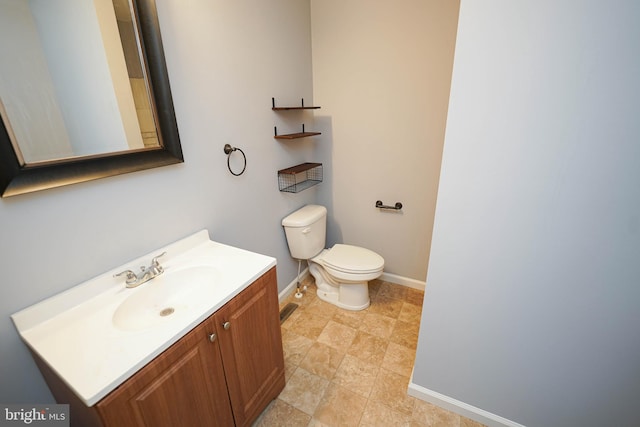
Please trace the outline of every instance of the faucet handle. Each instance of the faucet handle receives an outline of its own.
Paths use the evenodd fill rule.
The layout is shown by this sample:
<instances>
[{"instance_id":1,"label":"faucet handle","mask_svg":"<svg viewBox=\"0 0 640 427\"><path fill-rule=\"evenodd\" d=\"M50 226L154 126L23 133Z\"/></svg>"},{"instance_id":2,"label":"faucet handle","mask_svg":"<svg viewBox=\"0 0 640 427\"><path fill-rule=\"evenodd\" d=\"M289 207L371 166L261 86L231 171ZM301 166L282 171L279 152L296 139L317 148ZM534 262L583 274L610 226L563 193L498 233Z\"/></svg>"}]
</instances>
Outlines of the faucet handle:
<instances>
[{"instance_id":1,"label":"faucet handle","mask_svg":"<svg viewBox=\"0 0 640 427\"><path fill-rule=\"evenodd\" d=\"M127 269L127 270L121 272L113 275L115 276L112 277L120 277L118 276L126 275L126 283L129 284L134 282L137 278L136 274L131 270Z\"/></svg>"},{"instance_id":2,"label":"faucet handle","mask_svg":"<svg viewBox=\"0 0 640 427\"><path fill-rule=\"evenodd\" d=\"M159 264L158 259L163 256L166 255L166 251L154 257L151 262L153 266L159 266Z\"/></svg>"},{"instance_id":3,"label":"faucet handle","mask_svg":"<svg viewBox=\"0 0 640 427\"><path fill-rule=\"evenodd\" d=\"M158 259L166 254L166 252L163 252L152 259L150 267L149 267L152 271L154 275L158 275L163 273L164 272L164 268L159 263Z\"/></svg>"}]
</instances>

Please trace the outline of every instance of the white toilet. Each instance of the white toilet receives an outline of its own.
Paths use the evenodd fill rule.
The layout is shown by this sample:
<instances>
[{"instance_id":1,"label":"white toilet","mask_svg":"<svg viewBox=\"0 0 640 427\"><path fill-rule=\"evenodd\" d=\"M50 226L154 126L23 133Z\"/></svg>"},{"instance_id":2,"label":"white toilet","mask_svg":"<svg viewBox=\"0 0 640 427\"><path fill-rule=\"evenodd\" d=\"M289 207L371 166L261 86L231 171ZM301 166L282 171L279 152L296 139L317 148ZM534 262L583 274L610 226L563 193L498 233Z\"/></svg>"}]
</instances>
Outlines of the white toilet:
<instances>
[{"instance_id":1,"label":"white toilet","mask_svg":"<svg viewBox=\"0 0 640 427\"><path fill-rule=\"evenodd\" d=\"M384 260L381 256L371 250L351 245L337 244L329 249L325 249L326 225L327 210L324 206L314 205L306 205L283 219L282 221L291 255L296 259L308 261L310 273L314 276L318 290L317 294L319 298L347 310L361 310L367 308L370 303L368 288L368 281L378 278L383 272Z\"/></svg>"}]
</instances>

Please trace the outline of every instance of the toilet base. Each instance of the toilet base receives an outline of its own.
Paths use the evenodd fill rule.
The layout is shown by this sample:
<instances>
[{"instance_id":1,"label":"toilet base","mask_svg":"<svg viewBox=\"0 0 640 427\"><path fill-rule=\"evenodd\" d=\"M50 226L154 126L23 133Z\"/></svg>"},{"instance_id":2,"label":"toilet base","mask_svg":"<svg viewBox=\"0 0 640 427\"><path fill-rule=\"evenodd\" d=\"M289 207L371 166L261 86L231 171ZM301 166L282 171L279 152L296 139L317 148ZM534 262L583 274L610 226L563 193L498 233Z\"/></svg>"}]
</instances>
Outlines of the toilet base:
<instances>
[{"instance_id":1,"label":"toilet base","mask_svg":"<svg viewBox=\"0 0 640 427\"><path fill-rule=\"evenodd\" d=\"M317 296L322 300L347 310L356 311L365 309L370 306L370 301L368 289L368 282L360 282L338 283L324 271L325 270L314 262L309 262L309 270L315 280L317 288Z\"/></svg>"},{"instance_id":2,"label":"toilet base","mask_svg":"<svg viewBox=\"0 0 640 427\"><path fill-rule=\"evenodd\" d=\"M366 303L357 306L345 304L341 303L339 296L339 292L327 292L322 290L318 288L317 293L318 298L324 301L335 305L340 308L348 310L355 311L363 310L369 307L370 301L368 297ZM367 288L367 295L368 293L368 286ZM345 285L348 286L353 286L351 285ZM364 285L367 286L367 284Z\"/></svg>"}]
</instances>

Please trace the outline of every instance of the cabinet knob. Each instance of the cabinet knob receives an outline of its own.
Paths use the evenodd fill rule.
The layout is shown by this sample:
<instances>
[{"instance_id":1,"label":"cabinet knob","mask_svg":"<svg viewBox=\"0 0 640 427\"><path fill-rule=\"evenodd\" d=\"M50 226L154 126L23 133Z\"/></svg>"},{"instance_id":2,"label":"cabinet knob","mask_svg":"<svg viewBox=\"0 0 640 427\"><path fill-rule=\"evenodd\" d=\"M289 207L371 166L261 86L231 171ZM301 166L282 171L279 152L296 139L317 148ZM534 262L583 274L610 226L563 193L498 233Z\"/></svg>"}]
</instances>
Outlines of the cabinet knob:
<instances>
[{"instance_id":1,"label":"cabinet knob","mask_svg":"<svg viewBox=\"0 0 640 427\"><path fill-rule=\"evenodd\" d=\"M222 324L222 325L225 330L229 330L231 325L230 322L227 321Z\"/></svg>"},{"instance_id":2,"label":"cabinet knob","mask_svg":"<svg viewBox=\"0 0 640 427\"><path fill-rule=\"evenodd\" d=\"M215 333L210 333L212 334L208 334L208 338L210 342L214 342L216 340L217 336Z\"/></svg>"}]
</instances>

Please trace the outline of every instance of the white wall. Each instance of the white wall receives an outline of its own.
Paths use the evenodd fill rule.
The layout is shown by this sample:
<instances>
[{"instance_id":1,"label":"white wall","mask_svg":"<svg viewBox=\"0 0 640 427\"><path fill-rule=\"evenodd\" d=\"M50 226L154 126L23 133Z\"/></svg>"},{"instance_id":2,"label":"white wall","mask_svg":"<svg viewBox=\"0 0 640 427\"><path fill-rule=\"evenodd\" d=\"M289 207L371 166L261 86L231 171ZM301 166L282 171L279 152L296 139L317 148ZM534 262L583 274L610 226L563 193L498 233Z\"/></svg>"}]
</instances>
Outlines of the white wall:
<instances>
[{"instance_id":1,"label":"white wall","mask_svg":"<svg viewBox=\"0 0 640 427\"><path fill-rule=\"evenodd\" d=\"M450 104L425 300L413 382L422 391L435 392L527 426L640 426L637 400L640 393L640 257L640 34L640 5L636 0L515 2L507 0L462 1L458 30Z\"/></svg>"},{"instance_id":2,"label":"white wall","mask_svg":"<svg viewBox=\"0 0 640 427\"><path fill-rule=\"evenodd\" d=\"M278 192L276 170L305 161L326 161L316 155L313 140L284 145L273 139L273 125L289 120L271 111L271 97L297 102L302 97L312 103L309 2L294 0L190 0L158 0L159 16L185 162L181 164L0 200L0 367L0 402L51 402L52 398L9 318L10 314L141 255L204 228L209 229L212 239L276 257L278 261L278 281L281 290L295 278L298 265L290 257L280 222L282 218L297 208L316 199L320 185L299 194L286 194ZM224 143L239 147L247 154L247 170L241 177L234 177L227 170ZM312 128L313 116L306 121Z\"/></svg>"},{"instance_id":3,"label":"white wall","mask_svg":"<svg viewBox=\"0 0 640 427\"><path fill-rule=\"evenodd\" d=\"M323 203L334 207L329 211L328 244L348 243L370 248L385 257L385 272L425 283L448 100L459 1L435 0L369 1L311 0L314 99L322 108L316 115L317 129L323 132L319 146L329 158L327 184L321 195ZM393 206L398 200L405 205L402 213L383 212L374 207L377 200Z\"/></svg>"}]
</instances>

